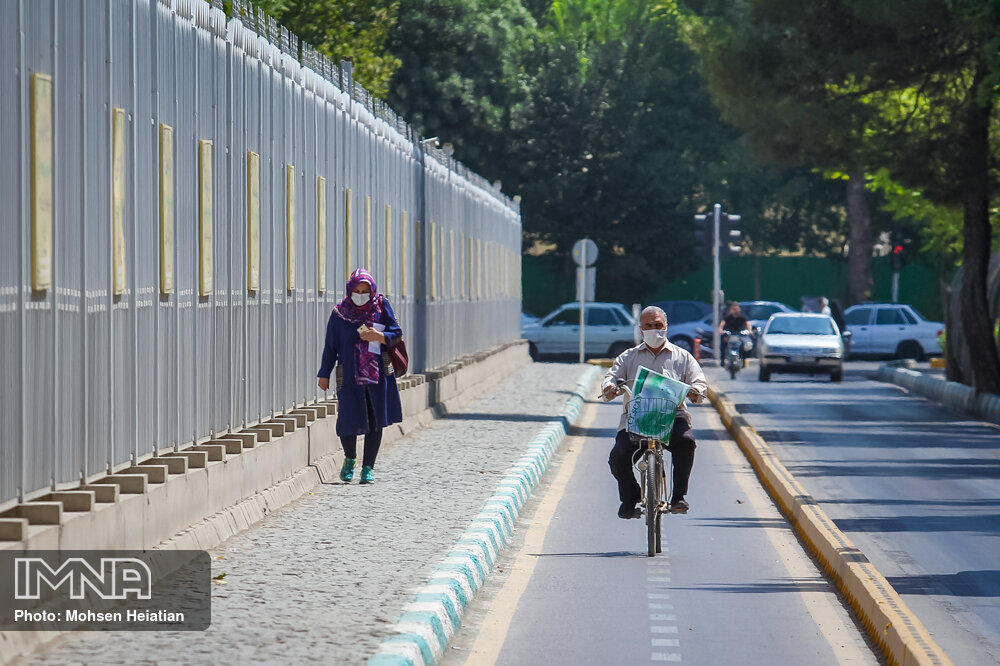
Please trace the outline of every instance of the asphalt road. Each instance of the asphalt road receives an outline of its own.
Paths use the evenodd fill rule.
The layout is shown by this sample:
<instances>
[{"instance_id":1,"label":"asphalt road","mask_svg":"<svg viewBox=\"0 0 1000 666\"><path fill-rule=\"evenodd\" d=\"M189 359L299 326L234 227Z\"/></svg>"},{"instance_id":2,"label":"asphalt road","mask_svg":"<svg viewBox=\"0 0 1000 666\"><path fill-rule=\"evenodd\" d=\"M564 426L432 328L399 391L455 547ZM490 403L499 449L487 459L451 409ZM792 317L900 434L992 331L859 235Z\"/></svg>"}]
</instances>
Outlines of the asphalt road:
<instances>
[{"instance_id":1,"label":"asphalt road","mask_svg":"<svg viewBox=\"0 0 1000 666\"><path fill-rule=\"evenodd\" d=\"M693 508L688 515L664 517L664 553L648 559L643 521L617 519L617 491L606 462L622 404L618 401L609 405L593 404L584 409L576 436L568 438L533 500L527 505L516 544L501 561L499 570L470 607L443 663L447 666L468 665L605 664L673 662L692 664L873 664L880 663L831 585L807 556L788 525L765 494L750 467L709 406L694 409L698 447L689 496Z\"/></svg>"},{"instance_id":2,"label":"asphalt road","mask_svg":"<svg viewBox=\"0 0 1000 666\"><path fill-rule=\"evenodd\" d=\"M783 462L837 524L885 576L956 664L1000 664L1000 427L973 419L892 385L868 379L873 363L849 363L842 384L834 384L824 377L775 375L770 383L759 383L753 364L732 381L712 368L712 382L726 393L759 434L769 442Z\"/></svg>"}]
</instances>

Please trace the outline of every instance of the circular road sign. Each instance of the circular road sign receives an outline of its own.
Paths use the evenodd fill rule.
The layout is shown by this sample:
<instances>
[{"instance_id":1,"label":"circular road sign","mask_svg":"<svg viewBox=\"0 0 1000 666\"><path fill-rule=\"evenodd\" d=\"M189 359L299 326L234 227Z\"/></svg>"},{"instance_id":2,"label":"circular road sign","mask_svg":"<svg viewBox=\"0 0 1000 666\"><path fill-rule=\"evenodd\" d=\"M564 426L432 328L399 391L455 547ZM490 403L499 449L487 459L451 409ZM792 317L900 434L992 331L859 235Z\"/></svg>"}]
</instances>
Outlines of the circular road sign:
<instances>
[{"instance_id":1,"label":"circular road sign","mask_svg":"<svg viewBox=\"0 0 1000 666\"><path fill-rule=\"evenodd\" d=\"M595 242L588 238L577 240L572 249L572 257L577 266L582 265L584 249L586 247L586 254L587 266L591 266L595 263L598 256L598 248Z\"/></svg>"}]
</instances>

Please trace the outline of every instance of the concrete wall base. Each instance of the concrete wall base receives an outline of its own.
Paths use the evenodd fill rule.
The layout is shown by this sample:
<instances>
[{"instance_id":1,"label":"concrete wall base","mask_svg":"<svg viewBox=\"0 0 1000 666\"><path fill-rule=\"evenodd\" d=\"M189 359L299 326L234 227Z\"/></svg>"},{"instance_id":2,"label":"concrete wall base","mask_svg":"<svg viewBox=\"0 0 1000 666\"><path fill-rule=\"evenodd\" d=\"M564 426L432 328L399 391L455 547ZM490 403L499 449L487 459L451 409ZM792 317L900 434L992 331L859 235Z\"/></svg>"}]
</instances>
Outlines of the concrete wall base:
<instances>
[{"instance_id":1,"label":"concrete wall base","mask_svg":"<svg viewBox=\"0 0 1000 666\"><path fill-rule=\"evenodd\" d=\"M30 509L26 531L22 522L6 521L0 536L24 536L16 541L0 541L0 550L90 550L211 549L313 489L319 483L335 479L344 458L335 430L336 402L327 402L315 410L316 418L291 432L266 442L255 436L253 447L231 447L228 453L224 446L204 445L181 450L180 454L211 450L212 455L193 455L202 466L187 466L186 472L166 474L167 467L153 467L163 474L149 474L149 469L130 468L129 474L111 475L97 482L117 486L117 501L92 503L91 511L62 511L57 525L32 522ZM458 360L443 369L400 379L404 420L385 429L382 444L387 447L441 415L458 409L529 362L527 341L520 340ZM5 663L34 649L59 634L51 632L0 632L0 663ZM76 496L64 498L78 508Z\"/></svg>"}]
</instances>

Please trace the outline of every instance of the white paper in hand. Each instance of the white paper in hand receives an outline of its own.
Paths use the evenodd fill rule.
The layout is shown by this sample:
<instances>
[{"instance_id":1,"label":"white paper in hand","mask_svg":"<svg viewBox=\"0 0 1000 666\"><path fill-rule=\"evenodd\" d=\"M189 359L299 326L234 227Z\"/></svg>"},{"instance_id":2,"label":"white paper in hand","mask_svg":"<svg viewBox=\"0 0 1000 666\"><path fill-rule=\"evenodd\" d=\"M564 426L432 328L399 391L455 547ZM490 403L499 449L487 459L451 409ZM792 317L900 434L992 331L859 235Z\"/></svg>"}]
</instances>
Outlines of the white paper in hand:
<instances>
[{"instance_id":1,"label":"white paper in hand","mask_svg":"<svg viewBox=\"0 0 1000 666\"><path fill-rule=\"evenodd\" d=\"M369 343L368 350L372 353L381 353L381 342L373 341ZM385 331L385 325L378 323L372 323L371 329L381 332Z\"/></svg>"}]
</instances>

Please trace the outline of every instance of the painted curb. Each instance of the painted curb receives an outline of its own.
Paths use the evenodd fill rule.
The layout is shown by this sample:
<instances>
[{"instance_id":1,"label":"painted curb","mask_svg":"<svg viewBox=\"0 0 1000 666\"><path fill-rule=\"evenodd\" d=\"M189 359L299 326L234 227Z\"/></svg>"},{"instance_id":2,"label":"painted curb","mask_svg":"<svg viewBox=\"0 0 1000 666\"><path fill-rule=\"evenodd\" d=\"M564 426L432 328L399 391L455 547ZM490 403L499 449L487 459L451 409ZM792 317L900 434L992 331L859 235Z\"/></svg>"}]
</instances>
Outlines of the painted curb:
<instances>
[{"instance_id":1,"label":"painted curb","mask_svg":"<svg viewBox=\"0 0 1000 666\"><path fill-rule=\"evenodd\" d=\"M767 443L755 431L724 394L709 388L709 396L723 422L743 451L771 496L794 526L797 533L834 581L851 605L872 639L879 647L890 664L929 666L947 666L953 663L885 578L824 512L781 462Z\"/></svg>"},{"instance_id":2,"label":"painted curb","mask_svg":"<svg viewBox=\"0 0 1000 666\"><path fill-rule=\"evenodd\" d=\"M988 393L977 394L974 388L964 384L945 380L913 370L893 367L884 364L879 366L876 377L881 381L897 385L917 394L941 403L947 406L995 423L1000 423L1000 396Z\"/></svg>"},{"instance_id":3,"label":"painted curb","mask_svg":"<svg viewBox=\"0 0 1000 666\"><path fill-rule=\"evenodd\" d=\"M438 563L426 584L416 592L413 599L404 609L393 628L393 635L382 643L376 653L368 661L369 666L430 666L438 663L461 624L466 607L481 588L501 553L510 543L520 511L543 475L553 454L558 448L573 422L578 418L580 410L601 368L595 366L584 371L560 415L543 427L529 444L526 451L510 469L481 511L469 524L448 555Z\"/></svg>"}]
</instances>

